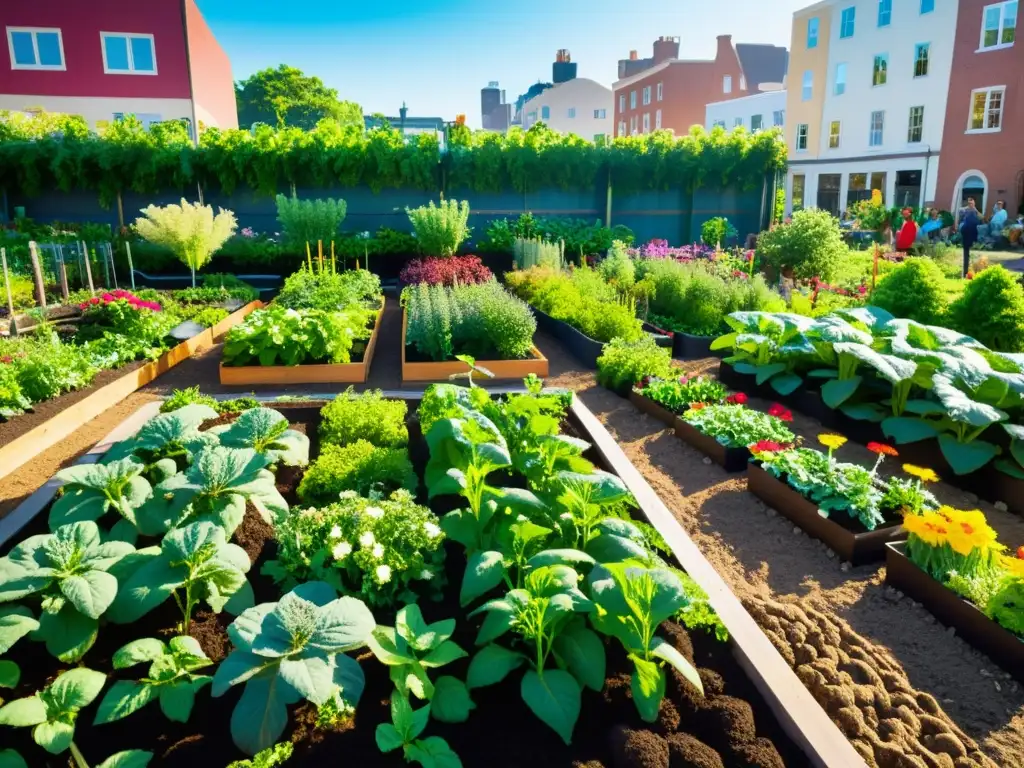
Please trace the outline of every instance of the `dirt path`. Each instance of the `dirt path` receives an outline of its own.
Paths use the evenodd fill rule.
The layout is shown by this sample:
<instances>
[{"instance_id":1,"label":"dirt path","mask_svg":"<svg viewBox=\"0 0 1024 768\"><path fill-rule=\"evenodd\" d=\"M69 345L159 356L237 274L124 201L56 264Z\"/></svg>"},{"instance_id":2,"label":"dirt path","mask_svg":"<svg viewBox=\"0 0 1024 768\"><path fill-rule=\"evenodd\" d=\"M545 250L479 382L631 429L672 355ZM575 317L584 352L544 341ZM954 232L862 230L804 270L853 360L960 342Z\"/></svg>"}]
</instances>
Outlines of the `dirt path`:
<instances>
[{"instance_id":1,"label":"dirt path","mask_svg":"<svg viewBox=\"0 0 1024 768\"><path fill-rule=\"evenodd\" d=\"M1024 690L942 626L924 609L884 588L884 567L850 568L745 491L745 479L728 475L626 401L596 385L591 372L580 369L555 340L541 336L537 344L552 362L550 384L572 388L617 438L628 455L826 709L839 724L870 765L885 768L1017 768L1024 765ZM101 415L73 436L0 482L0 516L7 513L62 466L68 465L143 403L181 387L199 384L206 393L230 391L218 384L219 346L181 365ZM371 377L372 386L398 388L400 316L395 302L389 301ZM935 490L943 502L985 511L1005 542L1024 543L1024 519L997 510L942 484ZM793 429L811 442L821 428L798 415ZM867 461L872 457L858 447L846 446L840 457ZM686 364L689 370L714 371L715 360ZM304 391L337 391L329 385Z\"/></svg>"}]
</instances>

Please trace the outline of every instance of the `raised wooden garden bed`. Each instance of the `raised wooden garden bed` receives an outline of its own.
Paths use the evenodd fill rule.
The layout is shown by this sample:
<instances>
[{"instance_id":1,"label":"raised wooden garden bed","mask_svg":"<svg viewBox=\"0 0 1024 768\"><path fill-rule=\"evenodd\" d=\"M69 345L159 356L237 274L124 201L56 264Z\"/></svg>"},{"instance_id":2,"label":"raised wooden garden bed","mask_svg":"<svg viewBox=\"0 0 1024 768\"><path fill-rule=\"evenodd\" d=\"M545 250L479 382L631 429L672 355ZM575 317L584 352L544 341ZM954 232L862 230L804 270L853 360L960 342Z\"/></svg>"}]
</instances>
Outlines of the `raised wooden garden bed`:
<instances>
[{"instance_id":1,"label":"raised wooden garden bed","mask_svg":"<svg viewBox=\"0 0 1024 768\"><path fill-rule=\"evenodd\" d=\"M859 565L883 560L886 556L886 544L904 537L902 526L898 523L868 532L860 523L841 512L836 514L836 519L822 516L817 505L807 499L784 482L763 469L760 465L752 463L748 465L748 490L810 535L826 543L841 559L854 565Z\"/></svg>"},{"instance_id":2,"label":"raised wooden garden bed","mask_svg":"<svg viewBox=\"0 0 1024 768\"><path fill-rule=\"evenodd\" d=\"M745 470L751 457L749 450L745 447L725 447L714 438L699 431L681 418L675 417L675 432L677 436L712 459L716 463L723 467L728 472L732 473L741 472Z\"/></svg>"},{"instance_id":3,"label":"raised wooden garden bed","mask_svg":"<svg viewBox=\"0 0 1024 768\"><path fill-rule=\"evenodd\" d=\"M403 317L401 349L402 359L401 364L402 382L415 382L448 381L452 374L466 374L467 365L457 360L447 361L409 362L406 357L407 314L403 308ZM545 379L549 374L549 361L535 346L530 349L531 358L519 360L478 360L477 365L488 370L494 374L494 380L509 379L523 379L531 373Z\"/></svg>"},{"instance_id":4,"label":"raised wooden garden bed","mask_svg":"<svg viewBox=\"0 0 1024 768\"><path fill-rule=\"evenodd\" d=\"M356 362L332 364L313 364L289 366L280 365L268 366L225 366L222 361L219 368L220 384L227 386L241 386L275 384L286 385L316 383L363 383L367 381L378 338L386 299L382 300L373 328L361 361Z\"/></svg>"},{"instance_id":5,"label":"raised wooden garden bed","mask_svg":"<svg viewBox=\"0 0 1024 768\"><path fill-rule=\"evenodd\" d=\"M1024 640L1017 636L988 617L972 603L966 600L933 578L908 558L905 552L906 541L886 544L886 570L885 583L919 602L943 624L955 629L956 633L980 651L988 655L993 661L1024 684Z\"/></svg>"},{"instance_id":6,"label":"raised wooden garden bed","mask_svg":"<svg viewBox=\"0 0 1024 768\"><path fill-rule=\"evenodd\" d=\"M133 392L151 382L197 352L214 344L216 338L241 321L254 310L263 306L258 300L242 307L216 325L173 347L156 360L143 364L109 383L97 388L90 394L48 420L0 447L0 478L4 477L65 438L85 424Z\"/></svg>"},{"instance_id":7,"label":"raised wooden garden bed","mask_svg":"<svg viewBox=\"0 0 1024 768\"><path fill-rule=\"evenodd\" d=\"M565 346L566 350L581 363L590 368L597 369L597 359L601 354L603 343L599 341L592 339L574 327L563 321L555 319L538 309L530 306L537 320L538 329L554 337Z\"/></svg>"},{"instance_id":8,"label":"raised wooden garden bed","mask_svg":"<svg viewBox=\"0 0 1024 768\"><path fill-rule=\"evenodd\" d=\"M629 400L640 410L670 428L674 428L677 418L676 414L660 404L651 399L644 396L635 391L631 390L629 394Z\"/></svg>"}]
</instances>

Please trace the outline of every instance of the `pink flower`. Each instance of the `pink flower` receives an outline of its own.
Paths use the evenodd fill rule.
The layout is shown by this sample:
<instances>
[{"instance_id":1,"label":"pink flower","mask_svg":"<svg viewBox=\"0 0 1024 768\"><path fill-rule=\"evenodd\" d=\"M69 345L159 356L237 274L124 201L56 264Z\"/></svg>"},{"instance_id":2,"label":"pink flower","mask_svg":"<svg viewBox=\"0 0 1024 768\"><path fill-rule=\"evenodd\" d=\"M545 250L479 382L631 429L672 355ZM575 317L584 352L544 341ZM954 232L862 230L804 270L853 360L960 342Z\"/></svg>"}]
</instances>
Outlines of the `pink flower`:
<instances>
[{"instance_id":1,"label":"pink flower","mask_svg":"<svg viewBox=\"0 0 1024 768\"><path fill-rule=\"evenodd\" d=\"M9 355L4 355L6 356L0 357L0 363L8 364L13 362L13 357Z\"/></svg>"},{"instance_id":2,"label":"pink flower","mask_svg":"<svg viewBox=\"0 0 1024 768\"><path fill-rule=\"evenodd\" d=\"M727 397L725 401L729 404L734 404L745 405L748 401L748 397L745 393L739 392L734 394Z\"/></svg>"}]
</instances>

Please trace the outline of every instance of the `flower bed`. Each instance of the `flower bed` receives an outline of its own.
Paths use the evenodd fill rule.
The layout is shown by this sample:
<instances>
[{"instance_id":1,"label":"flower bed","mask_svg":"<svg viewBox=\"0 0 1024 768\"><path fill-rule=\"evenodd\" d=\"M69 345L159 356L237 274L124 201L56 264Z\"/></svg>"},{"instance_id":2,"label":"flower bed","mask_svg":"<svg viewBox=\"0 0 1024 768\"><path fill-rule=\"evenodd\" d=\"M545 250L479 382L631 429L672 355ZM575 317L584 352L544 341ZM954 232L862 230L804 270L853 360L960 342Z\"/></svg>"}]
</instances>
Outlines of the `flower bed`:
<instances>
[{"instance_id":1,"label":"flower bed","mask_svg":"<svg viewBox=\"0 0 1024 768\"><path fill-rule=\"evenodd\" d=\"M757 629L760 648L744 626L736 638L759 685L770 678L783 686L767 703L754 693L744 702L727 694L747 682L726 646L703 629L684 630L677 622L713 629L717 624L698 589L681 573L654 560L647 533L624 516L605 517L630 496L620 479L584 467L579 440L563 439L572 482L594 483L602 495L548 514L533 501L561 470L519 476L533 491L505 489L503 499L536 523L513 523L507 551L499 518L492 533L477 515L480 459L497 471L487 483L503 483L498 451L452 452L464 437L504 448L509 466L521 467L543 421L528 422L512 449L502 430L524 428L504 418L506 407L467 390L447 389L423 400L417 424L428 428L425 447L418 436L413 456L437 508L455 509L439 521L408 496L381 500L351 495L313 513L288 508L300 479L306 449L315 462L323 440L351 440L343 410L316 436L321 416L314 407L282 408L286 423L264 416L266 409L213 418L196 404L142 430L130 445L116 444L103 472L124 473L127 456L164 457L140 475L116 513L91 504L91 514L129 534L131 516L144 528L161 519L146 504L167 505L160 490L179 487L168 510L189 535L168 534L141 558L129 555L130 544L109 545L92 569L112 576L115 591L95 645L81 658L91 678L81 692L77 728L57 729L10 728L15 709L0 709L5 746L19 750L30 762L44 753L35 740L62 754L71 744L93 763L119 749L156 749L153 765L223 764L286 738L274 751L293 754L289 765L322 765L342 756L361 765L392 764L379 750L443 756L445 765L568 765L574 761L619 764L640 747L697 760L716 752L726 764L855 764L856 756ZM165 592L160 601L131 585L149 583L147 572L174 563L180 546L220 568L216 593L172 581L190 608L190 595L211 601L184 613ZM656 619L638 641L587 615L594 601L617 612L615 597L639 578L650 579L659 599ZM543 604L546 629L535 637L517 621L535 655L525 658L503 638L502 617L502 574L521 585L510 610L528 612ZM23 675L9 699L29 697L62 669L40 645L20 636L7 658L21 663ZM277 476L268 478L264 461L234 463L243 476L217 483L218 493L198 475L213 469L207 451L244 450L273 461ZM75 470L64 496L50 507L51 522L97 493L97 476ZM651 672L665 683L627 692L647 653L637 647L632 662L622 644L651 648ZM565 398L544 394L518 397L515 413L533 402L565 424ZM175 676L144 678L145 696L132 683L145 675L134 663L165 659ZM390 408L359 401L355 412L374 412L368 427L395 420ZM773 708L805 746L801 755L773 720ZM402 438L396 431L376 429L359 437L393 444ZM297 633L291 624L304 615L326 635ZM201 540L188 527L199 510L211 520ZM546 691L577 692L552 699L533 696L537 677ZM421 597L420 605L393 611L408 590ZM753 624L728 592L717 600ZM184 621L188 625L183 639L157 643ZM454 466L443 472L443 464L466 462L461 492ZM467 416L485 432L458 435ZM261 511L269 513L283 539L279 547ZM185 475L175 475L159 461L186 464ZM168 695L160 686L191 689L188 696ZM148 502L141 480L155 481L161 475ZM246 683L247 672L258 657L263 669ZM639 571L625 571L614 564L627 557ZM346 708L360 699L354 728ZM586 435L581 421L568 420L570 430ZM293 657L294 643L308 643L302 656ZM564 578L569 572L590 574L580 582ZM392 534L398 524L413 526L396 539ZM42 516L27 533L47 530ZM240 518L232 494L245 497ZM165 704L164 699L185 698L188 706ZM563 540L579 549L550 549ZM480 524L470 536L470 511ZM703 684L703 698L688 678ZM440 604L424 599L441 592Z\"/></svg>"},{"instance_id":2,"label":"flower bed","mask_svg":"<svg viewBox=\"0 0 1024 768\"><path fill-rule=\"evenodd\" d=\"M703 452L729 472L741 472L745 470L752 454L749 447L761 441L772 441L778 443L791 443L796 439L784 423L792 420L791 414L780 406L774 406L767 414L751 409L740 403L712 404L698 402L692 404L675 422L676 435Z\"/></svg>"}]
</instances>

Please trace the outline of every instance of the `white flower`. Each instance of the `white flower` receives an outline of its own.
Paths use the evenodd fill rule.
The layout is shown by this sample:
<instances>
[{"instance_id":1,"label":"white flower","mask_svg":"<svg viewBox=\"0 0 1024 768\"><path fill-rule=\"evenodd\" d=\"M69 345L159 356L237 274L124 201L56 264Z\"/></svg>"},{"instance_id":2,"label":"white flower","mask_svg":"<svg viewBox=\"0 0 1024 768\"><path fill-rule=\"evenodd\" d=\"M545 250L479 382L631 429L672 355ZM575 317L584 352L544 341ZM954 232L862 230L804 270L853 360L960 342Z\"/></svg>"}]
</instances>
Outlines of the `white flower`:
<instances>
[{"instance_id":1,"label":"white flower","mask_svg":"<svg viewBox=\"0 0 1024 768\"><path fill-rule=\"evenodd\" d=\"M391 568L387 565L380 565L375 568L375 573L378 583L383 584L389 582L391 578Z\"/></svg>"},{"instance_id":2,"label":"white flower","mask_svg":"<svg viewBox=\"0 0 1024 768\"><path fill-rule=\"evenodd\" d=\"M292 308L288 308L284 314L284 316L291 318L299 317L300 315L298 311Z\"/></svg>"},{"instance_id":3,"label":"white flower","mask_svg":"<svg viewBox=\"0 0 1024 768\"><path fill-rule=\"evenodd\" d=\"M573 518L571 513L567 512L560 514L560 519L568 521L571 521Z\"/></svg>"},{"instance_id":4,"label":"white flower","mask_svg":"<svg viewBox=\"0 0 1024 768\"><path fill-rule=\"evenodd\" d=\"M335 560L342 560L352 552L352 547L350 543L346 541L342 541L335 545L332 550L332 554Z\"/></svg>"},{"instance_id":5,"label":"white flower","mask_svg":"<svg viewBox=\"0 0 1024 768\"><path fill-rule=\"evenodd\" d=\"M357 498L359 494L355 491L350 491L346 490L339 493L339 499L344 500Z\"/></svg>"},{"instance_id":6,"label":"white flower","mask_svg":"<svg viewBox=\"0 0 1024 768\"><path fill-rule=\"evenodd\" d=\"M378 543L373 546L372 553L373 557L378 559L382 558L384 554L384 550L383 546L379 543Z\"/></svg>"},{"instance_id":7,"label":"white flower","mask_svg":"<svg viewBox=\"0 0 1024 768\"><path fill-rule=\"evenodd\" d=\"M360 535L359 541L360 545L366 548L372 547L375 543L375 539L374 535L372 531L366 531Z\"/></svg>"},{"instance_id":8,"label":"white flower","mask_svg":"<svg viewBox=\"0 0 1024 768\"><path fill-rule=\"evenodd\" d=\"M428 538L433 539L437 537L441 534L441 529L434 523L430 521L424 522L423 528Z\"/></svg>"},{"instance_id":9,"label":"white flower","mask_svg":"<svg viewBox=\"0 0 1024 768\"><path fill-rule=\"evenodd\" d=\"M340 528L338 525L334 525L329 533L329 537L333 539L337 539L341 537L342 533Z\"/></svg>"},{"instance_id":10,"label":"white flower","mask_svg":"<svg viewBox=\"0 0 1024 768\"><path fill-rule=\"evenodd\" d=\"M429 569L425 568L418 574L418 579L423 580L429 580L434 577L434 573Z\"/></svg>"},{"instance_id":11,"label":"white flower","mask_svg":"<svg viewBox=\"0 0 1024 768\"><path fill-rule=\"evenodd\" d=\"M384 514L384 510L378 507L374 506L370 506L365 509L365 513L370 517L374 519L380 519Z\"/></svg>"}]
</instances>

